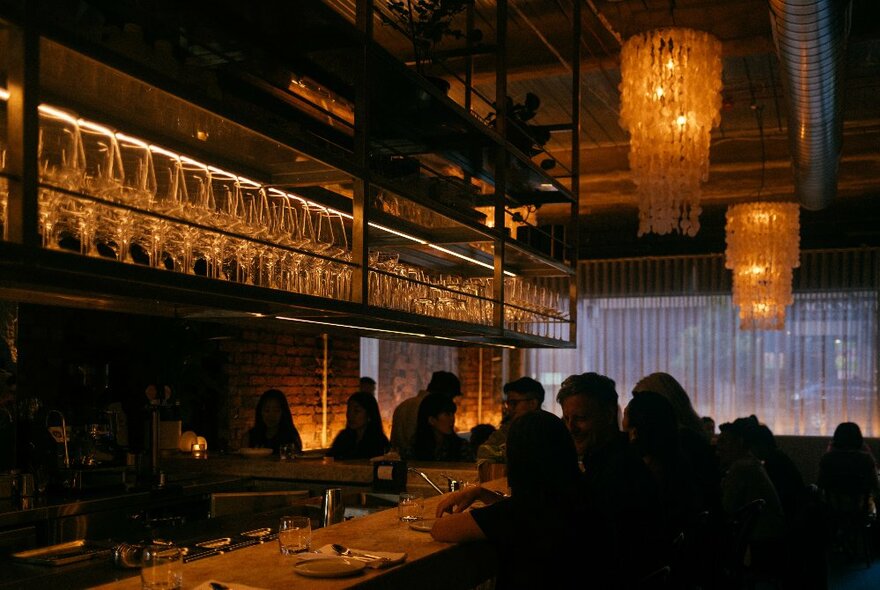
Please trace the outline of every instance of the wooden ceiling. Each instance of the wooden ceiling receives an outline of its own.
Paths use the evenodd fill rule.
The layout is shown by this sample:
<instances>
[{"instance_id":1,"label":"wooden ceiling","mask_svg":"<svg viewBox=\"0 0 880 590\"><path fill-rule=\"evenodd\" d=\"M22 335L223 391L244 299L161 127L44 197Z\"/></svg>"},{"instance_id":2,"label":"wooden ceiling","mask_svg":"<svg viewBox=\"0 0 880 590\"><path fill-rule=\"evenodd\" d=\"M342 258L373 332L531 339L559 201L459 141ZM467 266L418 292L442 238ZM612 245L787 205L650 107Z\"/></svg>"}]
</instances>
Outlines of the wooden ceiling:
<instances>
[{"instance_id":1,"label":"wooden ceiling","mask_svg":"<svg viewBox=\"0 0 880 590\"><path fill-rule=\"evenodd\" d=\"M730 203L771 199L794 199L785 100L772 34L767 0L574 0L582 2L581 171L581 256L586 258L712 252L724 249L724 211ZM721 125L712 133L709 180L703 187L702 229L694 239L676 235L636 237L637 205L627 159L629 138L619 123L619 54L621 42L637 32L665 26L681 26L707 31L721 39L723 50L723 105ZM806 248L880 245L880 152L880 7L877 0L852 0L852 28L846 48L844 135L837 196L826 211L802 213L802 246ZM571 55L571 0L508 0L508 94L520 101L528 91L536 93L543 101L535 123L552 124L570 120L571 72L564 56ZM476 90L487 98L486 104L477 103L475 110L488 112L494 96L495 60L490 54L474 58ZM494 44L495 1L476 0L475 26L482 31L485 44ZM571 149L556 134L548 146L560 163L571 162ZM546 205L539 212L540 219L552 221L564 212ZM396 42L385 38L382 43L393 48ZM396 46L406 60L406 46ZM388 33L378 27L378 38Z\"/></svg>"}]
</instances>

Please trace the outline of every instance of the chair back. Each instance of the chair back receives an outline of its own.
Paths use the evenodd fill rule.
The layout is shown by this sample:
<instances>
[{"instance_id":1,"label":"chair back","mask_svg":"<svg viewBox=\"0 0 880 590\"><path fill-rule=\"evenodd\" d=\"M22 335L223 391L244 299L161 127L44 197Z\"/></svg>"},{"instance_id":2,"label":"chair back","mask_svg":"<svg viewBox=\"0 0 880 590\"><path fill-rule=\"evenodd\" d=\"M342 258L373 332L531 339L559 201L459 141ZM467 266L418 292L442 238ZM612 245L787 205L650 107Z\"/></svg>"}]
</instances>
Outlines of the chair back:
<instances>
[{"instance_id":1,"label":"chair back","mask_svg":"<svg viewBox=\"0 0 880 590\"><path fill-rule=\"evenodd\" d=\"M749 542L760 514L766 506L766 501L762 499L756 499L742 506L735 511L728 524L727 540L722 547L722 554L721 573L726 582L733 587L738 587L743 575L746 566L745 562L749 546Z\"/></svg>"},{"instance_id":2,"label":"chair back","mask_svg":"<svg viewBox=\"0 0 880 590\"><path fill-rule=\"evenodd\" d=\"M671 570L670 566L663 566L652 572L640 580L638 582L635 587L638 590L664 590L669 588L669 581Z\"/></svg>"}]
</instances>

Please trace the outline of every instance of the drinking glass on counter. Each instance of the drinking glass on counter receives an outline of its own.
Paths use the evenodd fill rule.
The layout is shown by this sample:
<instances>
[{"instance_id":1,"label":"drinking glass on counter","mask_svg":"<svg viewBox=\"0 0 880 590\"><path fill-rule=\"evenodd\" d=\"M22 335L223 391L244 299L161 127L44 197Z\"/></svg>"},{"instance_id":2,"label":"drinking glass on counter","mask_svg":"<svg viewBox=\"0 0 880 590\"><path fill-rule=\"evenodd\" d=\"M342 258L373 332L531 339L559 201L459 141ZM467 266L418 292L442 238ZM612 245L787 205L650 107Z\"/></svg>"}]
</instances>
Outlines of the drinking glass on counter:
<instances>
[{"instance_id":1,"label":"drinking glass on counter","mask_svg":"<svg viewBox=\"0 0 880 590\"><path fill-rule=\"evenodd\" d=\"M311 522L308 517L298 516L283 516L280 521L278 534L279 548L282 555L291 555L309 550L311 539Z\"/></svg>"},{"instance_id":2,"label":"drinking glass on counter","mask_svg":"<svg viewBox=\"0 0 880 590\"><path fill-rule=\"evenodd\" d=\"M142 590L179 590L183 587L182 564L182 552L179 548L167 545L148 545L142 552L141 586Z\"/></svg>"},{"instance_id":3,"label":"drinking glass on counter","mask_svg":"<svg viewBox=\"0 0 880 590\"><path fill-rule=\"evenodd\" d=\"M422 495L414 493L401 493L399 497L398 510L398 517L400 522L407 523L423 519L424 499Z\"/></svg>"},{"instance_id":4,"label":"drinking glass on counter","mask_svg":"<svg viewBox=\"0 0 880 590\"><path fill-rule=\"evenodd\" d=\"M280 445L279 450L279 461L293 461L297 450L297 446L292 443Z\"/></svg>"}]
</instances>

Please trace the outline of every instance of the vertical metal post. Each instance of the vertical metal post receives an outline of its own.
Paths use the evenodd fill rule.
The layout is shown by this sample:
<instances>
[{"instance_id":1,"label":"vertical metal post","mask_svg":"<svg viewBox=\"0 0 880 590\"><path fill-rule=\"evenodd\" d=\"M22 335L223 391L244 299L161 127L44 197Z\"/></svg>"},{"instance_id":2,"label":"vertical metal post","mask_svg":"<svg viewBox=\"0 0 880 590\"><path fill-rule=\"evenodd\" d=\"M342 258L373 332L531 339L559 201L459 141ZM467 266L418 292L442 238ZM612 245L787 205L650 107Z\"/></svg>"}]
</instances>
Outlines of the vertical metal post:
<instances>
[{"instance_id":1,"label":"vertical metal post","mask_svg":"<svg viewBox=\"0 0 880 590\"><path fill-rule=\"evenodd\" d=\"M373 28L373 0L358 0L356 20L357 26L362 35L363 42L360 53L355 90L355 121L354 140L355 160L358 167L362 172L361 177L354 179L352 235L352 259L358 266L354 267L352 275L352 298L353 302L365 305L369 302L369 246L368 241L370 200L369 131L369 93L371 73L371 48Z\"/></svg>"},{"instance_id":2,"label":"vertical metal post","mask_svg":"<svg viewBox=\"0 0 880 590\"><path fill-rule=\"evenodd\" d=\"M473 37L475 8L474 3L468 3L466 10L466 33L465 84L464 107L469 114L471 112L472 98L473 72L473 57L472 53L473 47Z\"/></svg>"},{"instance_id":3,"label":"vertical metal post","mask_svg":"<svg viewBox=\"0 0 880 590\"><path fill-rule=\"evenodd\" d=\"M328 440L327 421L328 423L328 375L329 371L328 362L329 345L327 332L321 335L323 348L322 367L322 387L321 392L322 414L322 419L321 442L322 448L327 448Z\"/></svg>"},{"instance_id":4,"label":"vertical metal post","mask_svg":"<svg viewBox=\"0 0 880 590\"><path fill-rule=\"evenodd\" d=\"M482 417L483 395L483 349L481 346L478 350L478 382L477 415L477 423L479 424L483 422Z\"/></svg>"},{"instance_id":5,"label":"vertical metal post","mask_svg":"<svg viewBox=\"0 0 880 590\"><path fill-rule=\"evenodd\" d=\"M572 91L571 170L572 177L571 190L573 201L571 208L568 234L567 239L569 243L570 261L573 274L569 282L569 312L570 322L569 340L577 343L578 262L579 250L579 226L580 176L580 136L581 130L580 121L581 85L580 70L581 16L581 0L573 0L572 35Z\"/></svg>"},{"instance_id":6,"label":"vertical metal post","mask_svg":"<svg viewBox=\"0 0 880 590\"><path fill-rule=\"evenodd\" d=\"M494 326L504 329L504 294L505 238L504 229L505 221L504 208L507 185L507 170L509 156L506 141L496 148L495 168L494 223L497 236L494 245L494 291L493 296L496 301L494 308L493 320ZM496 108L496 131L506 140L507 118L507 62L506 49L507 27L507 0L498 0L496 7L496 94L495 98Z\"/></svg>"},{"instance_id":7,"label":"vertical metal post","mask_svg":"<svg viewBox=\"0 0 880 590\"><path fill-rule=\"evenodd\" d=\"M9 93L7 108L7 125L8 133L7 166L10 176L6 231L6 240L30 247L39 247L37 202L38 186L38 150L39 36L35 26L35 2L23 2L23 26L10 26L6 31L8 42L6 57L8 65L7 74L7 85Z\"/></svg>"}]
</instances>

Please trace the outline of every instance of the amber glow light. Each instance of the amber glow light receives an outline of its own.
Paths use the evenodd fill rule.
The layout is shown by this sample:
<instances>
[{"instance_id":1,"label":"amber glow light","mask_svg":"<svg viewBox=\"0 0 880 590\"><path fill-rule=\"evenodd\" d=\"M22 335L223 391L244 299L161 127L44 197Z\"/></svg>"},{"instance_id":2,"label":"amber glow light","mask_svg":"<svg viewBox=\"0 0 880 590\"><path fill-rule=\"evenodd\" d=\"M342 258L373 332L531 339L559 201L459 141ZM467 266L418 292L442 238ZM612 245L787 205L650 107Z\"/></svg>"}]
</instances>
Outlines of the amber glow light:
<instances>
[{"instance_id":1,"label":"amber glow light","mask_svg":"<svg viewBox=\"0 0 880 590\"><path fill-rule=\"evenodd\" d=\"M726 234L727 246L724 265L733 271L733 303L739 307L740 329L781 330L784 326L786 306L792 304L792 270L799 266L799 206L794 203L756 202L732 206L728 209L726 217Z\"/></svg>"},{"instance_id":2,"label":"amber glow light","mask_svg":"<svg viewBox=\"0 0 880 590\"><path fill-rule=\"evenodd\" d=\"M665 28L635 35L625 42L621 51L621 122L631 135L629 161L639 203L639 234L679 232L690 237L699 231L701 183L708 179L710 130L720 123L721 89L721 43L708 33L682 28Z\"/></svg>"}]
</instances>

